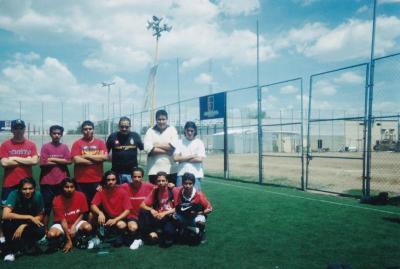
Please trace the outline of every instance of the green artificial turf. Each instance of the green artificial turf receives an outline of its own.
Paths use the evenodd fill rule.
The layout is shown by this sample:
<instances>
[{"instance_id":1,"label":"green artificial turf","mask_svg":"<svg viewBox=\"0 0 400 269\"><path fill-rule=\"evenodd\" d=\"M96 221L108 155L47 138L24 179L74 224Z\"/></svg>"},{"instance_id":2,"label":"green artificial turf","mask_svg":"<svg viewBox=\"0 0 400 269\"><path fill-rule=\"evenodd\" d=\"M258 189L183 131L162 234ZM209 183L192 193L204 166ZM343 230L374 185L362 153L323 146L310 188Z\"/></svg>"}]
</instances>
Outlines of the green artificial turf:
<instances>
[{"instance_id":1,"label":"green artificial turf","mask_svg":"<svg viewBox=\"0 0 400 269\"><path fill-rule=\"evenodd\" d=\"M214 212L209 216L207 226L207 243L197 246L175 245L165 250L156 246L145 246L133 251L126 247L110 249L108 254L99 255L97 250L88 251L75 249L69 254L58 253L33 257L29 256L22 256L12 263L0 262L0 268L69 268L208 268L267 268L278 269L289 268L325 269L329 263L350 264L352 268L369 269L386 268L392 266L400 266L400 208L393 206L375 206L360 204L356 199L308 193L294 189L227 181L211 178L205 178L202 186L214 207Z\"/></svg>"}]
</instances>

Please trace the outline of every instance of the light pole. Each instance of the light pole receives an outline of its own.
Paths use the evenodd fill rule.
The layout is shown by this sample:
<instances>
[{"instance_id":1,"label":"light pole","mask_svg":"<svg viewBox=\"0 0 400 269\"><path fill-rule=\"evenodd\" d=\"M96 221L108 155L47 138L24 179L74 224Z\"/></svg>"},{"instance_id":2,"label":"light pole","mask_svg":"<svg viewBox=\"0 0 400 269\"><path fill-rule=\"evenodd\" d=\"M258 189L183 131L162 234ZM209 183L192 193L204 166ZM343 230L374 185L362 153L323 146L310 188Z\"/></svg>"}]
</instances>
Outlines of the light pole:
<instances>
[{"instance_id":1,"label":"light pole","mask_svg":"<svg viewBox=\"0 0 400 269\"><path fill-rule=\"evenodd\" d=\"M163 19L162 17L152 16L152 21L148 21L147 29L151 29L153 32L153 36L157 37L156 38L156 45L155 52L154 65L151 69L148 84L147 95L151 98L151 102L150 121L151 125L154 125L154 111L156 106L155 91L155 76L158 64L158 46L160 37L162 32L167 32L171 31L172 27L167 25L167 24L160 25ZM150 90L150 95L149 93Z\"/></svg>"},{"instance_id":2,"label":"light pole","mask_svg":"<svg viewBox=\"0 0 400 269\"><path fill-rule=\"evenodd\" d=\"M111 135L110 134L111 129L110 122L110 87L113 85L115 85L115 82L106 83L108 82L102 82L102 87L106 87L108 88L107 99L107 120L108 124L107 131L107 136Z\"/></svg>"}]
</instances>

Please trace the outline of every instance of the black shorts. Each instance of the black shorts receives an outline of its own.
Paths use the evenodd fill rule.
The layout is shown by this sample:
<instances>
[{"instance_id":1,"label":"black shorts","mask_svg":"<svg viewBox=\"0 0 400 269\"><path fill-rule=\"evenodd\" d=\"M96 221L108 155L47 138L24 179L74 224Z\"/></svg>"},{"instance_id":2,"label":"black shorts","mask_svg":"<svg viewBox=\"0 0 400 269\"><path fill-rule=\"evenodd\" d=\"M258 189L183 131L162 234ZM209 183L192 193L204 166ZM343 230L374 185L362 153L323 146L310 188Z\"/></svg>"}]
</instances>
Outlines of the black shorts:
<instances>
[{"instance_id":1,"label":"black shorts","mask_svg":"<svg viewBox=\"0 0 400 269\"><path fill-rule=\"evenodd\" d=\"M40 185L40 191L42 195L44 204L45 214L49 216L52 209L52 202L55 196L59 195L61 193L60 184L54 185L42 184L44 185Z\"/></svg>"}]
</instances>

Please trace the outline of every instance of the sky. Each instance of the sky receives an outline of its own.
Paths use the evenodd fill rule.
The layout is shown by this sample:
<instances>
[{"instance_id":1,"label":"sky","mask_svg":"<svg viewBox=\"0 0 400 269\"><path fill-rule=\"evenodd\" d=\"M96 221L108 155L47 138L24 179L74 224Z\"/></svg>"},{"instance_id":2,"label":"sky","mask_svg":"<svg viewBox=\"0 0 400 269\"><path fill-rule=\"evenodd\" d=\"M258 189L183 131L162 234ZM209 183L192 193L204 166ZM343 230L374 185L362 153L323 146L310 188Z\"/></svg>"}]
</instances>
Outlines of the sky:
<instances>
[{"instance_id":1,"label":"sky","mask_svg":"<svg viewBox=\"0 0 400 269\"><path fill-rule=\"evenodd\" d=\"M107 116L107 89L101 86L101 82L116 82L111 88L111 116L141 111L145 100L148 74L154 63L156 41L151 31L146 28L148 21L155 15L164 18L162 22L172 26L172 31L162 33L159 43L159 65L155 81L157 107L178 101L178 69L181 100L199 97L212 93L256 85L257 21L259 26L260 85L301 77L305 78L305 89L310 75L342 67L368 62L370 57L373 0L146 0L88 0L84 1L22 0L0 0L0 120L8 120L20 117L38 123L41 119L42 103L45 125L58 123L62 117L65 126L72 126L86 118L96 121ZM361 67L341 72L330 78L315 78L315 108L338 108L350 112L355 103L342 104L344 99L363 104L363 97L360 93L364 86L365 69ZM380 57L400 52L400 0L378 0L375 57ZM263 100L272 110L298 107L301 94L299 83L295 82L279 87L264 88ZM230 103L240 112L241 107L255 110L254 94L243 93ZM380 107L396 106L395 102L381 93ZM381 68L381 85L388 81ZM308 98L304 92L304 101ZM356 93L348 94L355 89Z\"/></svg>"}]
</instances>

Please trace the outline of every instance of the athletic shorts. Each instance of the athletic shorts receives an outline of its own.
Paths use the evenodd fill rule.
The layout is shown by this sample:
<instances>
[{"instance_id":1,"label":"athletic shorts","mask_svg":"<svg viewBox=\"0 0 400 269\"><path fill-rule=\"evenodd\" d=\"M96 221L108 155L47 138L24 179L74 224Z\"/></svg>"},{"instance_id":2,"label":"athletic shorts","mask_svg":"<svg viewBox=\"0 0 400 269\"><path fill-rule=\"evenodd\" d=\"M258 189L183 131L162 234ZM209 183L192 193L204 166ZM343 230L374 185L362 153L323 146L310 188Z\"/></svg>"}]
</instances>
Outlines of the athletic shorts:
<instances>
[{"instance_id":1,"label":"athletic shorts","mask_svg":"<svg viewBox=\"0 0 400 269\"><path fill-rule=\"evenodd\" d=\"M55 196L59 195L61 193L60 189L60 185L56 185L42 184L44 185L40 185L40 191L42 195L44 204L45 214L49 216L52 209L52 202Z\"/></svg>"},{"instance_id":2,"label":"athletic shorts","mask_svg":"<svg viewBox=\"0 0 400 269\"><path fill-rule=\"evenodd\" d=\"M60 223L56 223L52 225L50 229L54 228L60 230L64 235L64 231L61 224ZM74 231L75 233L79 231L80 226L85 223L87 223L86 221L82 220L80 221L79 221L75 227L75 231Z\"/></svg>"}]
</instances>

